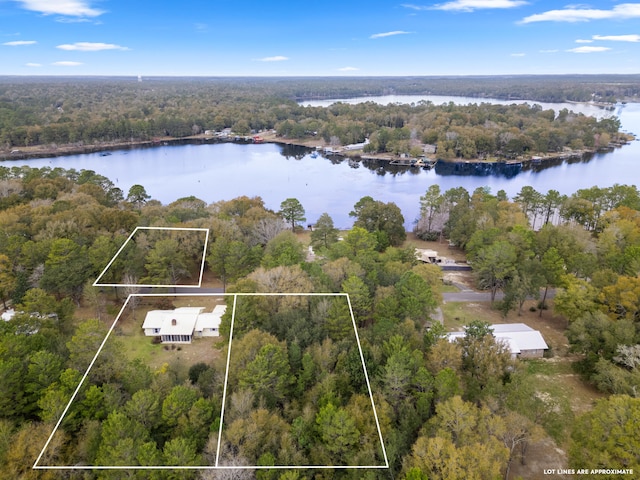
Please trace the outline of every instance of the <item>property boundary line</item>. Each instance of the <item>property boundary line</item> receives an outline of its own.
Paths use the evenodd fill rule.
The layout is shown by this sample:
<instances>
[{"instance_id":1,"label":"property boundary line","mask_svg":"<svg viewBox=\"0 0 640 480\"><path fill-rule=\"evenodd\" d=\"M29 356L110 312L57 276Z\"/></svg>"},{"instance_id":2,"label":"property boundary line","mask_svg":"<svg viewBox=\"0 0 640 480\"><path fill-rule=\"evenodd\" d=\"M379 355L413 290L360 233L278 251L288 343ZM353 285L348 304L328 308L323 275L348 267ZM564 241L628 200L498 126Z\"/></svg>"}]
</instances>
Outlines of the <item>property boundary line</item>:
<instances>
[{"instance_id":1,"label":"property boundary line","mask_svg":"<svg viewBox=\"0 0 640 480\"><path fill-rule=\"evenodd\" d=\"M208 228L199 228L159 227L143 227L137 226L118 250L97 278L93 284L94 287L98 286L115 287L138 287L161 288L201 288L206 257L206 252L210 231ZM119 255L138 230L147 230L186 231L193 231L206 232L201 263L199 276L197 285L184 284L176 285L143 284L109 283L98 283L101 278L115 261Z\"/></svg>"},{"instance_id":2,"label":"property boundary line","mask_svg":"<svg viewBox=\"0 0 640 480\"><path fill-rule=\"evenodd\" d=\"M75 390L34 463L32 469L37 470L248 470L321 469L388 469L389 465L387 453L384 443L367 370L350 299L349 294L344 293L203 293L160 293L130 294L120 310ZM234 296L224 387L215 463L215 466L142 466L138 465L124 466L99 466L83 465L53 466L39 465L40 461L76 397L89 373L114 329L117 323L132 297L168 297L166 296L181 297L204 296L210 297L217 296L223 297ZM343 465L301 465L287 466L283 465L269 466L229 466L219 465L219 460L228 377L237 298L240 296L341 296L346 298L365 377L381 448L385 462L384 465L349 466Z\"/></svg>"},{"instance_id":3,"label":"property boundary line","mask_svg":"<svg viewBox=\"0 0 640 480\"><path fill-rule=\"evenodd\" d=\"M227 355L224 384L223 389L223 393L220 417L220 421L215 461L215 467L219 467L219 460L223 427L228 382L231 353L231 347L233 339L233 335L237 300L237 296L234 295L233 307L232 314L229 337L229 343Z\"/></svg>"}]
</instances>

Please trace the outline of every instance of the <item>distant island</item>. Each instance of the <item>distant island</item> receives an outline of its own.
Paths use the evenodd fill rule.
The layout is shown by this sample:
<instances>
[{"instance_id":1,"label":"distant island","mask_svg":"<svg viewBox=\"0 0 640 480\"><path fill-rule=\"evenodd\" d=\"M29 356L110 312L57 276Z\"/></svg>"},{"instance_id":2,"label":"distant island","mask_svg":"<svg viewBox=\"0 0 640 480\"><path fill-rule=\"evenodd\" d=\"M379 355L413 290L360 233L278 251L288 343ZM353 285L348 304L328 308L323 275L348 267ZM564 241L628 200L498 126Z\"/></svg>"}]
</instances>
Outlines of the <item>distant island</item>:
<instances>
[{"instance_id":1,"label":"distant island","mask_svg":"<svg viewBox=\"0 0 640 480\"><path fill-rule=\"evenodd\" d=\"M619 131L619 122L612 118L598 120L569 112L542 111L534 102L595 102L605 105L621 101L637 101L640 95L640 75L581 75L577 76L301 78L146 78L142 83L133 78L52 77L0 77L0 160L56 156L124 148L152 146L175 142L252 141L259 135L260 140L330 148L344 153L346 146L368 143L351 154L376 158L417 158L453 160L511 161L597 150L623 144L633 138ZM387 94L457 95L478 98L476 105L376 105L370 102L358 105L337 104L327 108L300 106L297 101L305 99L360 97ZM500 106L481 102L483 98L532 101L532 105Z\"/></svg>"}]
</instances>

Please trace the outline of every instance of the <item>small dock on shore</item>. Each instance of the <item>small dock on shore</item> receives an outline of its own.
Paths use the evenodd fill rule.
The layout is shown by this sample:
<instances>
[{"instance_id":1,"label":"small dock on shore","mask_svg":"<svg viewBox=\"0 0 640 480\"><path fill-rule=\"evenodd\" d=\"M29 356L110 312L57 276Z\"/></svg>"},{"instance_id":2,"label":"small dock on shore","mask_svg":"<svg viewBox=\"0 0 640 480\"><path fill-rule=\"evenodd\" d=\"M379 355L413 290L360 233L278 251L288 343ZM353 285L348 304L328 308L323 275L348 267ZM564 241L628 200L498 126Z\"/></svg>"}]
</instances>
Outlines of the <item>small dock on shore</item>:
<instances>
[{"instance_id":1,"label":"small dock on shore","mask_svg":"<svg viewBox=\"0 0 640 480\"><path fill-rule=\"evenodd\" d=\"M415 168L422 168L428 170L434 168L438 160L423 158L398 158L386 156L374 156L364 155L359 157L363 160L369 160L381 162L387 162L391 165L408 167Z\"/></svg>"},{"instance_id":2,"label":"small dock on shore","mask_svg":"<svg viewBox=\"0 0 640 480\"><path fill-rule=\"evenodd\" d=\"M396 165L412 167L421 167L423 164L422 160L418 159L410 158L403 158L399 159L391 160L390 165Z\"/></svg>"}]
</instances>

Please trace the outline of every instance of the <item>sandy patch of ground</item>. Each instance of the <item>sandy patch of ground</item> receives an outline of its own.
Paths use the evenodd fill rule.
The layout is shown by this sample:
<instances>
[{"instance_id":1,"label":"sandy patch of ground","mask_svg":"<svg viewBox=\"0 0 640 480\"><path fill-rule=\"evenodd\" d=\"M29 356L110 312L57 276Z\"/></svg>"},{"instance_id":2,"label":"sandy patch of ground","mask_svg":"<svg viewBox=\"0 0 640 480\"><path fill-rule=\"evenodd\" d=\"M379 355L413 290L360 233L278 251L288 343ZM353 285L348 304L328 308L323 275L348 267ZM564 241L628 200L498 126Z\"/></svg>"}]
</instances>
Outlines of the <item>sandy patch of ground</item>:
<instances>
[{"instance_id":1,"label":"sandy patch of ground","mask_svg":"<svg viewBox=\"0 0 640 480\"><path fill-rule=\"evenodd\" d=\"M529 445L526 453L524 465L519 458L513 460L510 471L509 479L515 479L520 478L533 480L542 479L561 479L573 477L574 476L547 474L543 472L548 469L556 469L556 471L563 468L567 468L567 456L566 452L556 446L555 442L550 438L547 437L540 441Z\"/></svg>"},{"instance_id":2,"label":"sandy patch of ground","mask_svg":"<svg viewBox=\"0 0 640 480\"><path fill-rule=\"evenodd\" d=\"M476 290L474 280L471 271L444 271L443 274L443 282L446 284L453 285L457 286L460 290Z\"/></svg>"},{"instance_id":3,"label":"sandy patch of ground","mask_svg":"<svg viewBox=\"0 0 640 480\"><path fill-rule=\"evenodd\" d=\"M403 245L404 246L412 245L417 248L424 249L429 249L438 252L438 256L453 260L456 262L462 263L466 262L466 256L463 250L459 248L450 246L447 240L439 241L426 241L419 239L413 232L407 232L407 238Z\"/></svg>"},{"instance_id":4,"label":"sandy patch of ground","mask_svg":"<svg viewBox=\"0 0 640 480\"><path fill-rule=\"evenodd\" d=\"M221 357L222 353L221 349L215 347L224 340L219 337L215 338L202 338L194 339L191 344L173 345L159 345L156 354L150 359L149 366L153 369L157 369L165 363L170 363L174 362L179 363L188 368L194 364L202 362L208 364L212 364Z\"/></svg>"}]
</instances>

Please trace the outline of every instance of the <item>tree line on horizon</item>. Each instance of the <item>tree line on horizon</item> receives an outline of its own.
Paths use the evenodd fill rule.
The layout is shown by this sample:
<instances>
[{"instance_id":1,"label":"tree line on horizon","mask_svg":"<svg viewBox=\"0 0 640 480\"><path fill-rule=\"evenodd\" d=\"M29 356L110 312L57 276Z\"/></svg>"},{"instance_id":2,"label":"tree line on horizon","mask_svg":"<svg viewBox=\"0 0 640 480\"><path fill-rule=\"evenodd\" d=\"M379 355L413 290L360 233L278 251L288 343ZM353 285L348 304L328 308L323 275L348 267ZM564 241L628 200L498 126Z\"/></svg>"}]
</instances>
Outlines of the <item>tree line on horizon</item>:
<instances>
[{"instance_id":1,"label":"tree line on horizon","mask_svg":"<svg viewBox=\"0 0 640 480\"><path fill-rule=\"evenodd\" d=\"M274 128L282 136L300 139L320 135L328 143L352 144L371 138L370 150L381 152L408 152L419 143L439 144L439 156L446 158L557 152L565 148L599 148L619 139L619 124L613 119L597 120L563 111L556 119L552 111L542 111L534 106L492 106L482 103L483 98L527 99L534 101L609 101L638 94L633 78L612 86L604 76L601 80L567 77L551 77L537 82L527 78L512 80L502 78L470 79L370 79L359 82L347 79L314 80L290 79L240 79L236 81L221 79L153 79L139 83L123 79L29 79L23 82L0 81L0 145L7 151L31 146L56 147L142 142L162 137L183 137L230 128L239 136ZM390 93L467 95L478 98L477 106L465 106L421 104L410 106L365 104L359 106L337 105L327 108L300 106L297 99L377 95Z\"/></svg>"},{"instance_id":2,"label":"tree line on horizon","mask_svg":"<svg viewBox=\"0 0 640 480\"><path fill-rule=\"evenodd\" d=\"M527 445L545 437L569 448L571 465L640 468L632 453L635 436L614 429L618 422L633 418L640 408L637 397L640 332L640 195L636 186L592 187L561 199L525 187L511 200L503 192L429 189L421 199L420 235L450 239L466 251L480 288L506 294L493 305L507 315L517 315L523 297L555 287L554 309L568 319L568 338L579 359L578 370L602 391L613 395L579 417L564 403L551 403L533 390L527 362L514 362L484 322L472 322L460 343L450 343L431 315L441 300L442 279L439 267L417 263L413 246L405 244L404 217L395 204L364 196L351 209L354 228L339 235L328 212L317 219L306 219L304 207L296 198L283 199L278 212L266 208L260 197L240 197L211 204L191 196L163 205L149 197L142 185L133 186L126 195L96 172L44 168L2 167L0 177L0 292L20 313L0 327L0 466L12 478L55 478L59 472L30 470L36 457L101 342L126 291L91 287L91 283L136 225L209 228L212 234L205 253L208 270L225 282L228 292L349 293L390 463L390 471L283 471L233 472L246 478L303 479L366 478L497 478L527 456ZM230 462L267 466L336 461L362 464L380 461L361 366L346 305L328 297L309 300L252 297L238 306L245 321L234 333L235 360L223 457ZM184 364L177 360L157 370L129 356L117 334L97 361L44 461L55 464L208 465L217 442L224 362ZM145 276L192 275L202 253L194 238L141 236L109 274L116 283L127 274L131 284ZM116 472L71 472L69 478L177 478L174 471ZM310 235L317 259L307 262L307 250L293 231L307 220L316 224ZM219 472L179 471L180 478L214 478ZM586 425L599 425L597 434L584 436ZM607 406L616 406L619 416L610 419ZM148 304L136 308L168 308L172 305ZM230 326L226 316L222 326L223 339ZM537 308L544 315L544 296ZM79 305L90 314L79 317Z\"/></svg>"}]
</instances>

